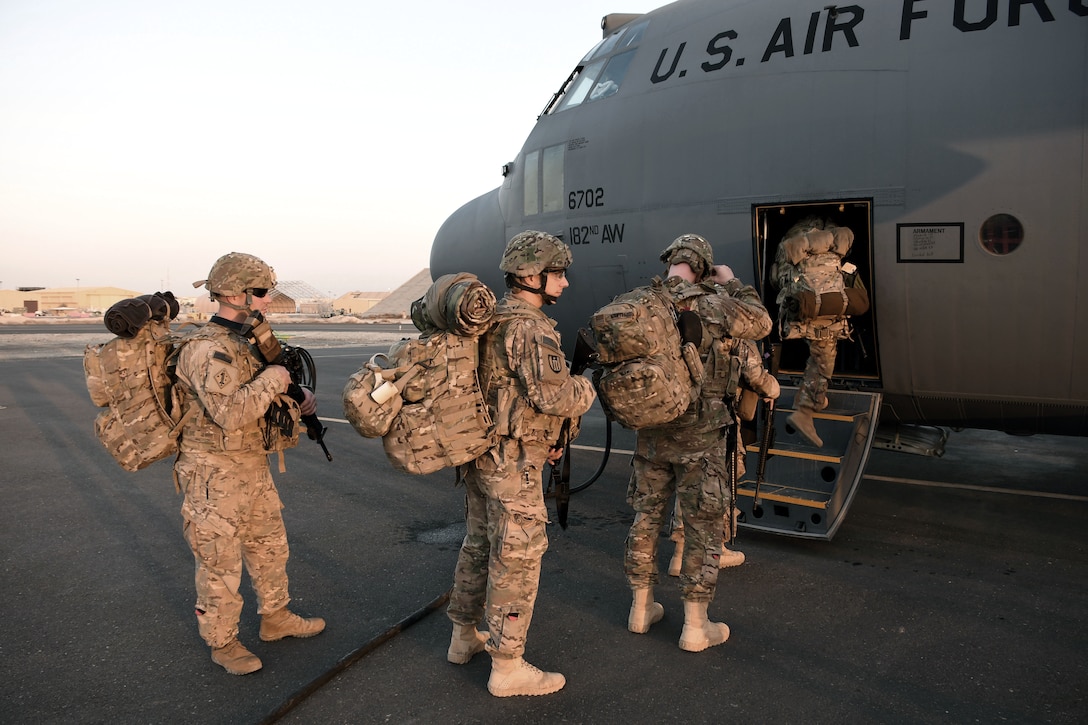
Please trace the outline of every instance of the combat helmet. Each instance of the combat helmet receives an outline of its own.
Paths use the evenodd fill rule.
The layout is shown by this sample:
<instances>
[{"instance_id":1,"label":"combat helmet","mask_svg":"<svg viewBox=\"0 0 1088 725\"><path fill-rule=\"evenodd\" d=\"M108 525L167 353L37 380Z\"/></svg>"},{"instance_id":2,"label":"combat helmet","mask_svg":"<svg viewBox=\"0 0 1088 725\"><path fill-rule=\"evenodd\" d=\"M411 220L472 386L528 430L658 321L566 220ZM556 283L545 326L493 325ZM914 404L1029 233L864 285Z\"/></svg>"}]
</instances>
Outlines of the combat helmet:
<instances>
[{"instance_id":1,"label":"combat helmet","mask_svg":"<svg viewBox=\"0 0 1088 725\"><path fill-rule=\"evenodd\" d=\"M667 264L688 263L698 279L700 280L710 275L714 265L712 248L705 238L697 234L684 234L675 239L662 253L659 259Z\"/></svg>"},{"instance_id":2,"label":"combat helmet","mask_svg":"<svg viewBox=\"0 0 1088 725\"><path fill-rule=\"evenodd\" d=\"M520 277L528 276L554 269L565 269L571 264L572 255L569 247L555 236L543 232L528 230L518 234L511 239L504 252L499 267L503 272Z\"/></svg>"},{"instance_id":3,"label":"combat helmet","mask_svg":"<svg viewBox=\"0 0 1088 725\"><path fill-rule=\"evenodd\" d=\"M219 258L214 264L207 279L194 282L193 287L205 286L213 295L228 296L239 295L250 289L271 289L275 287L276 279L273 268L257 257L249 254L233 252Z\"/></svg>"},{"instance_id":4,"label":"combat helmet","mask_svg":"<svg viewBox=\"0 0 1088 725\"><path fill-rule=\"evenodd\" d=\"M515 235L509 242L503 254L499 267L504 272L507 287L512 289L516 288L539 294L546 305L555 304L557 298L546 293L548 272L560 272L569 267L572 261L572 254L569 246L553 235L538 231L528 230ZM538 274L542 276L539 287L534 288L524 283L523 278Z\"/></svg>"}]
</instances>

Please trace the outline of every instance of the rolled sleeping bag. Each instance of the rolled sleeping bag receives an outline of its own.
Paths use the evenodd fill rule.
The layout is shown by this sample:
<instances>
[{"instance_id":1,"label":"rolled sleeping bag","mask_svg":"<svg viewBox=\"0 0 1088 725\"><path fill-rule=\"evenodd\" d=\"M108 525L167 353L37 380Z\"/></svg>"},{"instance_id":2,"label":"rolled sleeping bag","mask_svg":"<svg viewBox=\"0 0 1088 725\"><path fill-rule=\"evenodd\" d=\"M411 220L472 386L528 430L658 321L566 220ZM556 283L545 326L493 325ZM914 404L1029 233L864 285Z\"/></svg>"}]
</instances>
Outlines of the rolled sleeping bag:
<instances>
[{"instance_id":1,"label":"rolled sleeping bag","mask_svg":"<svg viewBox=\"0 0 1088 725\"><path fill-rule=\"evenodd\" d=\"M456 273L442 276L434 282L424 295L413 303L411 309L413 323L425 335L441 330L464 336L474 336L482 333L488 328L493 317L497 301L493 292L473 275L469 273Z\"/></svg>"},{"instance_id":2,"label":"rolled sleeping bag","mask_svg":"<svg viewBox=\"0 0 1088 725\"><path fill-rule=\"evenodd\" d=\"M105 325L110 332L122 338L130 339L136 336L139 332L152 318L152 309L145 300L138 298L129 298L117 302L108 309L103 320Z\"/></svg>"}]
</instances>

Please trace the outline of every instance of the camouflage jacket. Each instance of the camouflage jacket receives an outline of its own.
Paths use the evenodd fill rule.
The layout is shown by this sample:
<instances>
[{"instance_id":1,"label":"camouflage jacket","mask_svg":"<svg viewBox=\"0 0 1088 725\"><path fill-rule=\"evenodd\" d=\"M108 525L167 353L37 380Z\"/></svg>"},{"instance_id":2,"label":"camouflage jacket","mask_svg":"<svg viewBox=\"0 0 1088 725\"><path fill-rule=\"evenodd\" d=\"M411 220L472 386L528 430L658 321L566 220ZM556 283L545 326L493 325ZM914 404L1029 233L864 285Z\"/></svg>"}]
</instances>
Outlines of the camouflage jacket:
<instances>
[{"instance_id":1,"label":"camouflage jacket","mask_svg":"<svg viewBox=\"0 0 1088 725\"><path fill-rule=\"evenodd\" d=\"M596 397L591 383L586 377L570 375L554 320L547 317L543 311L508 293L497 305L493 327L480 339L480 384L498 435L530 443L555 445L565 419L576 419L588 411Z\"/></svg>"},{"instance_id":2,"label":"camouflage jacket","mask_svg":"<svg viewBox=\"0 0 1088 725\"><path fill-rule=\"evenodd\" d=\"M270 450L281 450L297 443L298 405L285 396L286 388L280 377L265 369L247 340L224 326L213 321L186 336L178 356L176 371L179 387L184 391L183 406L196 405L201 414L190 416L182 430L179 446L183 453L220 453L264 455ZM294 439L280 440L269 446L265 446L266 412L277 400L287 406L296 421Z\"/></svg>"}]
</instances>

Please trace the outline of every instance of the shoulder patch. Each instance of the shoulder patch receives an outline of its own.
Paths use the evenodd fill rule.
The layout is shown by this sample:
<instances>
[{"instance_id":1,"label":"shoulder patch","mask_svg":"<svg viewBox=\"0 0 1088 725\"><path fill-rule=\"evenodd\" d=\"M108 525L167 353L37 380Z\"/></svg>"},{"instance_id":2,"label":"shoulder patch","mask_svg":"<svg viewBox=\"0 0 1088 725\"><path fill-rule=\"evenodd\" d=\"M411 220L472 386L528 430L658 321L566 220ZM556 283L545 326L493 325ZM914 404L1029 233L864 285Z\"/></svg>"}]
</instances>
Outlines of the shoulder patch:
<instances>
[{"instance_id":1,"label":"shoulder patch","mask_svg":"<svg viewBox=\"0 0 1088 725\"><path fill-rule=\"evenodd\" d=\"M553 339L545 335L538 336L538 341L542 344L547 346L555 350L559 350L560 348L559 344Z\"/></svg>"}]
</instances>

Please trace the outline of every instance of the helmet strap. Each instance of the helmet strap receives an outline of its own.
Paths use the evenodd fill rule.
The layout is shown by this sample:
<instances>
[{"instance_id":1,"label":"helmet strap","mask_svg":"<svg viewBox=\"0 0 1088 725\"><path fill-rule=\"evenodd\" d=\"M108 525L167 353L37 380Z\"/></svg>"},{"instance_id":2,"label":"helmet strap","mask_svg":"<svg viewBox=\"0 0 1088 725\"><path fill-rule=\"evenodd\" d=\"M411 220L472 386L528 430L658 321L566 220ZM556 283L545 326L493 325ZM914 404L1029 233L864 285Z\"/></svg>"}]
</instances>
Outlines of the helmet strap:
<instances>
[{"instance_id":1,"label":"helmet strap","mask_svg":"<svg viewBox=\"0 0 1088 725\"><path fill-rule=\"evenodd\" d=\"M540 271L541 283L538 288L534 288L526 284L522 281L524 278L511 275L511 279L508 282L510 286L539 295L545 305L553 305L557 303L557 298L546 293L546 289L548 280L548 275L547 271Z\"/></svg>"},{"instance_id":2,"label":"helmet strap","mask_svg":"<svg viewBox=\"0 0 1088 725\"><path fill-rule=\"evenodd\" d=\"M247 292L245 294L246 298L245 305L239 306L227 301L226 296L216 293L212 295L213 299L221 305L234 310L246 313L248 316L253 314L252 306L253 302L253 298L251 293Z\"/></svg>"}]
</instances>

